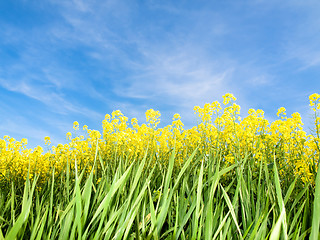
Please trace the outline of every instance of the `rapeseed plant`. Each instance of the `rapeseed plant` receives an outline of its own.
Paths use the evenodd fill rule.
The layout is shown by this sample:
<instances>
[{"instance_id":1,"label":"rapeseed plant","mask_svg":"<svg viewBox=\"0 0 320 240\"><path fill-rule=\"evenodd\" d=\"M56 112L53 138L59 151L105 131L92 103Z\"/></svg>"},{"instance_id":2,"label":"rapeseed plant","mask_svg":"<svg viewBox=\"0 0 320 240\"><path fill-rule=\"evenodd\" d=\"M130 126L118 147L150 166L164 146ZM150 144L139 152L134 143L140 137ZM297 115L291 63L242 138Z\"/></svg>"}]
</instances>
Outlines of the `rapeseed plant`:
<instances>
[{"instance_id":1,"label":"rapeseed plant","mask_svg":"<svg viewBox=\"0 0 320 240\"><path fill-rule=\"evenodd\" d=\"M69 131L66 136L70 143L50 147L48 152L44 153L43 149L39 146L33 149L28 149L26 138L19 141L6 135L0 141L0 181L10 182L14 181L24 181L30 167L30 176L39 175L38 183L45 182L51 175L51 170L55 168L55 175L59 176L64 171L68 162L72 168L76 158L80 169L92 165L95 155L95 150L98 146L100 154L106 159L111 159L115 155L124 155L128 160L141 158L147 147L160 159L166 158L168 152L175 147L177 153L175 166L179 166L198 146L201 153L209 154L210 149L219 149L226 165L236 163L235 152L242 157L250 153L257 163L264 157L276 154L276 160L279 165L279 172L281 176L286 175L288 171L301 179L305 183L315 184L315 170L318 166L319 153L318 148L320 119L317 112L320 108L320 94L312 94L309 98L310 106L315 113L315 125L316 135L307 134L303 129L300 113L293 113L290 118L286 116L286 109L282 107L278 109L277 115L279 119L271 123L265 118L262 110L249 109L247 117L240 118L240 106L235 103L236 99L232 94L228 93L223 96L223 107L219 102L207 103L203 107L195 106L194 111L200 120L197 125L189 129L183 129L184 125L179 114L175 114L171 124L162 128L156 128L160 122L160 112L150 109L146 111L146 124L139 125L137 119L133 118L130 125L127 118L119 110L112 112L111 117L108 113L102 122L103 132L89 129L86 125L82 126L87 136L73 136ZM73 124L74 131L79 131L79 124L76 120ZM50 137L46 136L44 140L46 145L50 146L51 142Z\"/></svg>"},{"instance_id":2,"label":"rapeseed plant","mask_svg":"<svg viewBox=\"0 0 320 240\"><path fill-rule=\"evenodd\" d=\"M6 135L0 141L0 239L219 239L280 239L317 239L319 231L320 187L319 161L319 124L320 94L310 95L310 105L315 115L315 134L306 134L299 112L287 117L285 108L279 108L277 114L280 119L270 122L264 118L264 112L259 109L250 109L245 117L240 117L240 106L235 103L236 99L231 93L224 95L222 105L217 101L193 108L199 119L198 125L186 130L179 114L174 114L171 124L158 129L161 113L150 108L146 113L146 124L139 124L135 117L131 121L118 110L106 115L102 123L103 133L83 126L84 135L79 134L79 122L73 122L74 132L65 134L69 143L52 146L50 137L45 137L46 152L39 146L33 149L27 149L27 139L17 140Z\"/></svg>"}]
</instances>

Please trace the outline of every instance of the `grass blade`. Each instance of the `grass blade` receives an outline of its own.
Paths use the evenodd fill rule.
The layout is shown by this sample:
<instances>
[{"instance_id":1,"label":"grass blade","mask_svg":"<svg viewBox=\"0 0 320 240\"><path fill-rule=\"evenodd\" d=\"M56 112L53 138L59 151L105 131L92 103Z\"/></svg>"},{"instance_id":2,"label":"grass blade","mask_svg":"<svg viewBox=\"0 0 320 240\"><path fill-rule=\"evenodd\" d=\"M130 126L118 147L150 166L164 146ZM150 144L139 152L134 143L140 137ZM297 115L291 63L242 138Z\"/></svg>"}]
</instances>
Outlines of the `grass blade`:
<instances>
[{"instance_id":1,"label":"grass blade","mask_svg":"<svg viewBox=\"0 0 320 240\"><path fill-rule=\"evenodd\" d=\"M313 214L312 223L312 227L310 239L313 240L318 240L319 233L320 217L320 174L319 170L320 164L318 164L318 169L316 179L316 183L314 199Z\"/></svg>"}]
</instances>

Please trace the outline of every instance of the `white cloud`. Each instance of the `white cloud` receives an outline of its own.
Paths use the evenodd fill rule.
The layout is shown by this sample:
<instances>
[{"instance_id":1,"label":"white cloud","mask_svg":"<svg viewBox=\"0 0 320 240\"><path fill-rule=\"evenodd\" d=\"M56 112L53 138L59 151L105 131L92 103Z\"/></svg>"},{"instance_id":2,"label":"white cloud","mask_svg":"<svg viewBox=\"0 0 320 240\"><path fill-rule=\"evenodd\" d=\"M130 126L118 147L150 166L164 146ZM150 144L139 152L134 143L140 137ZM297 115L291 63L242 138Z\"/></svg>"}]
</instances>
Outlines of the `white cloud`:
<instances>
[{"instance_id":1,"label":"white cloud","mask_svg":"<svg viewBox=\"0 0 320 240\"><path fill-rule=\"evenodd\" d=\"M83 106L79 106L76 104L72 103L65 98L60 94L45 88L41 85L39 86L35 85L32 81L23 80L17 81L12 81L8 80L0 79L0 85L6 89L10 91L17 92L22 94L28 97L35 99L48 106L53 111L60 114L66 114L75 113L87 116L90 116L95 119L101 119L103 115L87 108Z\"/></svg>"},{"instance_id":2,"label":"white cloud","mask_svg":"<svg viewBox=\"0 0 320 240\"><path fill-rule=\"evenodd\" d=\"M222 18L226 15L214 15L214 9L191 10L181 9L172 5L161 5L157 2L146 4L153 10L162 11L185 20L189 17L188 27L184 26L182 20L178 25L175 21L170 26L175 30L161 31L161 37L157 30L159 25L146 22L135 22L138 13L135 3L112 1L103 2L78 0L68 1L52 1L62 18L50 24L45 31L43 39L39 38L44 29L34 30L35 36L26 30L21 38L21 31L18 39L28 39L22 54L21 61L14 67L3 69L2 73L6 71L13 73L18 69L21 75L35 67L39 70L22 78L11 76L1 78L10 80L0 80L1 85L11 91L19 92L27 96L42 102L60 114L72 113L90 116L100 120L103 115L81 104L70 101L64 90L71 90L75 92L85 91L88 96L105 103L110 107L126 111L132 116L144 116L145 111L148 106L157 104L172 107L172 111L181 113L189 119L193 118L192 107L217 100L228 91L245 96L247 89L253 86L270 86L274 80L267 66L259 66L260 51L256 50L255 61L249 63L238 62L234 59L241 59L237 52L229 52L227 56L218 46L223 46L223 37L230 37L234 30L229 21ZM304 68L320 65L319 50L316 44L318 37L317 33L314 40L308 39L309 45L303 46L302 41L295 41L293 35L297 33L302 35L305 31L302 24L310 23L318 17L314 16L302 23L298 31L290 36L293 40L287 47L288 58L298 58L304 62ZM95 80L82 78L76 68L71 67L64 63L53 63L58 59L54 57L55 51L62 51L66 50L78 50L91 60L102 73L99 80ZM115 97L105 94L105 89L94 86L94 80L107 86L110 80ZM125 70L121 77L103 76L104 68L117 71ZM278 5L267 1L256 1L257 4L269 5L268 11ZM140 105L130 103L130 99L146 102ZM252 15L259 15L260 11L253 11ZM15 38L11 31L7 35ZM312 27L308 31L311 35ZM43 84L37 85L37 81ZM30 39L25 37L31 35Z\"/></svg>"},{"instance_id":3,"label":"white cloud","mask_svg":"<svg viewBox=\"0 0 320 240\"><path fill-rule=\"evenodd\" d=\"M63 11L64 20L73 28L71 32L57 28L53 29L53 35L64 41L71 42L76 45L81 44L92 47L92 51L88 53L95 60L111 65L116 61L127 71L123 78L111 79L113 92L121 99L108 101L110 106L118 106L127 109L131 112L135 112L132 108L139 109L136 113L140 116L144 115L145 108L130 103L130 98L148 102L144 106L153 104L173 106L175 112L184 113L190 118L190 110L195 105L199 105L219 99L227 92L234 92L229 82L238 76L233 76L234 71L244 67L249 69L254 66L241 66L236 62L220 53L216 58L206 53L212 39L223 37L229 30L228 25L216 17L215 26L205 28L205 22L213 16L210 11L203 11L204 15L195 11L187 11L173 7L162 9L163 6L155 5L150 6L178 15L193 14L196 20L190 27L190 34L177 29L173 34L169 32L163 32L163 41L152 42L148 35L155 36L152 28L143 28L138 32L133 32L125 21L118 22L113 26L108 21L112 22L120 16L130 20L132 12L126 8L120 8L116 5L109 5L103 9L98 4L94 8L92 4L89 8L97 10L89 12L83 17L82 13L68 6ZM202 34L202 30L210 35L203 35L208 38L200 43L194 37ZM251 80L257 84L267 84L267 79L262 77ZM103 21L103 16L114 10L119 13L106 17L107 21ZM131 56L132 52L136 52L135 57ZM116 64L113 68L120 67Z\"/></svg>"}]
</instances>

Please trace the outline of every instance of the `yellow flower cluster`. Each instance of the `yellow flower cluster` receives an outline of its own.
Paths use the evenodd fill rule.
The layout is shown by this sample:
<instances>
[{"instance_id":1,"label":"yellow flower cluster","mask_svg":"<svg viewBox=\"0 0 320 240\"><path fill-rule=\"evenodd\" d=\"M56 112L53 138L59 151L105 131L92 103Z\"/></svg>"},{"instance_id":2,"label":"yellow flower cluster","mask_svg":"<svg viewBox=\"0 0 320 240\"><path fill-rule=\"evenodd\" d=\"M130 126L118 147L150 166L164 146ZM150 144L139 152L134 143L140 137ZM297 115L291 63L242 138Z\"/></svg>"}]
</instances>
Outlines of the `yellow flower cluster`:
<instances>
[{"instance_id":1,"label":"yellow flower cluster","mask_svg":"<svg viewBox=\"0 0 320 240\"><path fill-rule=\"evenodd\" d=\"M160 122L160 112L151 109L146 112L146 124L139 125L137 118L133 118L129 124L128 119L119 110L112 112L111 117L108 113L102 122L103 132L89 129L86 125L82 126L87 136L73 136L69 131L66 136L70 143L62 145L51 146L48 152L44 153L43 149L39 146L33 149L26 148L27 140L18 141L5 135L0 141L0 181L17 181L24 180L29 172L31 178L39 174L39 181L45 182L47 178L51 176L53 167L57 176L66 171L66 167L69 163L69 169L74 168L76 159L78 168L91 171L96 155L97 147L103 160L110 161L116 156L120 156L129 161L139 160L147 149L155 155L155 160L167 165L169 151L175 148L177 153L176 160L177 167L181 166L184 160L198 147L200 152L206 156L214 149L220 151L224 164L231 164L249 155L255 162L264 161L273 162L274 157L280 167L280 173L284 174L289 171L296 175L300 176L303 182L314 183L315 173L313 169L317 169L319 154L319 130L320 118L316 115L320 107L320 94L314 94L309 97L310 105L315 113L315 123L316 135L308 135L303 129L300 113L293 113L290 117L286 117L286 108L280 108L277 114L280 119L270 123L264 116L264 111L250 109L247 116L242 119L240 115L240 106L235 103L236 98L228 92L223 98L223 108L219 102L207 103L203 107L195 106L193 111L201 120L197 125L189 129L185 129L179 114L174 115L171 124L161 128L156 128ZM79 129L79 122L74 122L73 127L76 133ZM50 137L45 137L45 143L49 148L50 142Z\"/></svg>"}]
</instances>

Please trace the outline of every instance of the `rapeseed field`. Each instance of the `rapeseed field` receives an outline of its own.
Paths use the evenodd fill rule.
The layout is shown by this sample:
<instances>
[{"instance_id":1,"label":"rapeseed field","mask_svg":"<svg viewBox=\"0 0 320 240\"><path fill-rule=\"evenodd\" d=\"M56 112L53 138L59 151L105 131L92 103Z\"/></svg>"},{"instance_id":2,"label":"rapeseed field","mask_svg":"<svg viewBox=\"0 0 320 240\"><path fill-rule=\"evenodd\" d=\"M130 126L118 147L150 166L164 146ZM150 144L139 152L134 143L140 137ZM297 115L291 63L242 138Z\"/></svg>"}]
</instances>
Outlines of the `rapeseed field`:
<instances>
[{"instance_id":1,"label":"rapeseed field","mask_svg":"<svg viewBox=\"0 0 320 240\"><path fill-rule=\"evenodd\" d=\"M320 94L312 94L309 98L309 104L314 113L314 130L309 134L304 130L300 114L294 113L288 117L284 108L277 109L278 120L270 122L265 118L263 110L250 109L245 117L240 116L240 107L231 93L223 95L223 103L217 101L193 108L199 120L198 124L186 130L179 114L175 114L170 125L159 128L161 113L150 108L146 113L146 124L140 124L136 118L130 120L118 110L106 115L102 122L103 132L90 129L86 125L81 127L86 134L80 135L79 122L74 122L73 131L66 134L68 143L51 146L50 136L44 138L48 151L39 146L33 149L27 148L27 139L17 140L7 135L0 139L0 239L318 239L320 215L320 177L318 173L320 125Z\"/></svg>"}]
</instances>

